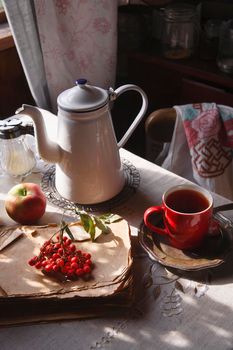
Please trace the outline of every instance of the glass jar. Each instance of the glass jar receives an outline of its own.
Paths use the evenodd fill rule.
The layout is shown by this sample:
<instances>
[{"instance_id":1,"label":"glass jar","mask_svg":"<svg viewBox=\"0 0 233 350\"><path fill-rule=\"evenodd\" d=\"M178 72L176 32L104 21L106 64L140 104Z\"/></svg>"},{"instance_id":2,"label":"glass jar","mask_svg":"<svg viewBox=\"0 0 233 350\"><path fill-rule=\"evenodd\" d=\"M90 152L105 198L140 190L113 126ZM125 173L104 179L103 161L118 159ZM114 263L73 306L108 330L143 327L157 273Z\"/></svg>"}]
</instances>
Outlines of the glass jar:
<instances>
[{"instance_id":1,"label":"glass jar","mask_svg":"<svg viewBox=\"0 0 233 350\"><path fill-rule=\"evenodd\" d=\"M221 26L220 32L219 47L217 61L218 66L220 70L226 73L232 74L233 72L233 20L227 20L229 21L224 21Z\"/></svg>"},{"instance_id":2,"label":"glass jar","mask_svg":"<svg viewBox=\"0 0 233 350\"><path fill-rule=\"evenodd\" d=\"M25 126L24 128L22 125L22 121L13 117L0 121L0 161L1 169L4 173L14 177L20 179L28 175L36 164L36 159L34 154L32 150L29 146L26 138L29 128Z\"/></svg>"},{"instance_id":3,"label":"glass jar","mask_svg":"<svg viewBox=\"0 0 233 350\"><path fill-rule=\"evenodd\" d=\"M203 32L202 30L200 41L200 50L199 55L201 59L206 60L216 60L217 54L218 54L219 40L219 34L221 26L222 21L218 19L208 19L204 25Z\"/></svg>"},{"instance_id":4,"label":"glass jar","mask_svg":"<svg viewBox=\"0 0 233 350\"><path fill-rule=\"evenodd\" d=\"M195 6L190 4L176 3L178 4L169 5L165 8L164 13L164 27L162 39L162 48L163 56L170 59L184 59L192 56L195 51L198 44L199 32L199 17Z\"/></svg>"}]
</instances>

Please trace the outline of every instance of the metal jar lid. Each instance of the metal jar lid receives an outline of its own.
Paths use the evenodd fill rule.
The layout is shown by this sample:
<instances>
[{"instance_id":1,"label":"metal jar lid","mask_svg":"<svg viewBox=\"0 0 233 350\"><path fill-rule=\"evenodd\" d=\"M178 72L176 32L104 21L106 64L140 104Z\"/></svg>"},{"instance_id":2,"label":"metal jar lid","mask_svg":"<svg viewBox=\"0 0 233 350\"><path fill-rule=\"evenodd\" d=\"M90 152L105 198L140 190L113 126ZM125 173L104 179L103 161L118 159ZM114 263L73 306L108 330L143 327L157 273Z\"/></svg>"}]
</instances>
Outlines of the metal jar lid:
<instances>
[{"instance_id":1,"label":"metal jar lid","mask_svg":"<svg viewBox=\"0 0 233 350\"><path fill-rule=\"evenodd\" d=\"M173 3L175 4L170 4L166 6L164 10L165 20L176 22L185 22L190 21L196 18L197 14L196 8L194 5L187 3Z\"/></svg>"},{"instance_id":2,"label":"metal jar lid","mask_svg":"<svg viewBox=\"0 0 233 350\"><path fill-rule=\"evenodd\" d=\"M76 86L70 89L66 90L59 95L57 101L60 108L66 111L73 112L86 112L98 109L108 103L109 97L108 91L98 87L87 84L87 79L78 79L76 82Z\"/></svg>"},{"instance_id":3,"label":"metal jar lid","mask_svg":"<svg viewBox=\"0 0 233 350\"><path fill-rule=\"evenodd\" d=\"M10 118L2 120L0 120L0 139L11 139L19 137L22 133L21 124L22 126L22 121L19 119L14 117L10 117Z\"/></svg>"}]
</instances>

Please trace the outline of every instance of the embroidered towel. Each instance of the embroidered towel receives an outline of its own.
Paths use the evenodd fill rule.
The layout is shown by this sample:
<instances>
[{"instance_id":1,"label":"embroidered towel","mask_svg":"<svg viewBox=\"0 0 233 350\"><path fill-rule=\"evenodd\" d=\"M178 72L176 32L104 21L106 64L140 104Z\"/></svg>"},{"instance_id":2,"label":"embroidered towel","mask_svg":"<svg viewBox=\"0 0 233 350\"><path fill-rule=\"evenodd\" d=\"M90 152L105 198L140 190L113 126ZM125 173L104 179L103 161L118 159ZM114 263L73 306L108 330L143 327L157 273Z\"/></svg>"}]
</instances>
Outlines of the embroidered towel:
<instances>
[{"instance_id":1,"label":"embroidered towel","mask_svg":"<svg viewBox=\"0 0 233 350\"><path fill-rule=\"evenodd\" d=\"M232 161L233 149L233 108L213 103L204 103L200 104L192 104L181 106L175 106L177 114L175 129L168 154L162 166L167 169L190 180L195 182L207 189L233 200L233 165Z\"/></svg>"}]
</instances>

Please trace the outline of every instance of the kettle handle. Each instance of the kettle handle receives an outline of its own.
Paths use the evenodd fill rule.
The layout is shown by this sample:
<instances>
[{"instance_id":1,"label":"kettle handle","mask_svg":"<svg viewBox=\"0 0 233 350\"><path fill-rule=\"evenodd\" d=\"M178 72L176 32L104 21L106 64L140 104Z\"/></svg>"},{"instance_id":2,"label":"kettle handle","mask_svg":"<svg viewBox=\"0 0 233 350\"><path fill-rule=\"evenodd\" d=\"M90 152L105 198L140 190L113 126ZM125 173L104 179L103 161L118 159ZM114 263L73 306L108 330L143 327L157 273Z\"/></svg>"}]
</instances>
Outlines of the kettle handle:
<instances>
[{"instance_id":1,"label":"kettle handle","mask_svg":"<svg viewBox=\"0 0 233 350\"><path fill-rule=\"evenodd\" d=\"M148 104L148 100L146 95L144 91L139 87L135 85L131 84L127 84L120 87L115 90L113 94L114 94L114 99L115 99L124 92L130 90L134 90L140 93L140 94L142 98L142 105L140 110L133 122L125 133L121 140L117 143L118 147L119 148L123 147L123 145L127 142L131 135L138 125L144 116L147 109Z\"/></svg>"}]
</instances>

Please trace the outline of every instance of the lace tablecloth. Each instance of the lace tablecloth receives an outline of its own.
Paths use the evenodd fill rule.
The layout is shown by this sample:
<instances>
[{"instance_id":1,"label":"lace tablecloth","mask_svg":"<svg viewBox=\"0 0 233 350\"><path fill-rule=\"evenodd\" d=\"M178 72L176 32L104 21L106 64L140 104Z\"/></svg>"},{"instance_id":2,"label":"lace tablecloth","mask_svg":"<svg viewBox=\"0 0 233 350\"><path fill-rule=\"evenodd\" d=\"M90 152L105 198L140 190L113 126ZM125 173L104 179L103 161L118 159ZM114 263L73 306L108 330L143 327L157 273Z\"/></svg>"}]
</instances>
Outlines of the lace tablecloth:
<instances>
[{"instance_id":1,"label":"lace tablecloth","mask_svg":"<svg viewBox=\"0 0 233 350\"><path fill-rule=\"evenodd\" d=\"M227 262L213 269L208 269L197 272L175 273L170 271L158 263L151 260L138 244L137 235L145 209L153 204L159 204L163 191L173 185L186 182L187 181L125 150L121 150L121 156L128 160L136 167L140 174L140 184L135 193L123 203L116 207L114 211L123 216L130 224L132 233L133 249L133 254L135 262L136 296L132 309L127 316L117 317L110 316L103 318L67 321L2 328L0 332L1 350L54 349L67 349L71 350L84 349L162 349L209 349L228 350L233 349L233 291L233 253L229 256ZM1 179L1 218L3 222L7 220L4 216L3 204L5 194L12 183L6 179ZM224 198L214 195L215 205L219 205L227 202ZM26 181L40 181L40 174L31 174ZM229 211L225 213L229 218L233 217L233 212Z\"/></svg>"}]
</instances>

